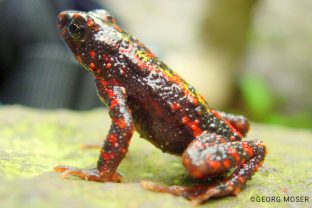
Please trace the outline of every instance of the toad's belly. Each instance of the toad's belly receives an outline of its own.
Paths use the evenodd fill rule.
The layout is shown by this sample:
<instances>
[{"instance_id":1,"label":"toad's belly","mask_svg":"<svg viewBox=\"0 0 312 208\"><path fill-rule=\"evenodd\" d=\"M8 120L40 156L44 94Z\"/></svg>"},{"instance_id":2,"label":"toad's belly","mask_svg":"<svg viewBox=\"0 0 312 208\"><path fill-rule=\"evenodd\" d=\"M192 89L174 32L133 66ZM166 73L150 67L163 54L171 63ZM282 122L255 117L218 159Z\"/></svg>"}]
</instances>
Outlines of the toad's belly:
<instances>
[{"instance_id":1,"label":"toad's belly","mask_svg":"<svg viewBox=\"0 0 312 208\"><path fill-rule=\"evenodd\" d=\"M147 111L145 105L140 105L129 102L132 113L137 131L141 137L146 139L164 152L180 155L185 149L189 143L193 141L193 135L191 131L188 127L184 125L179 122L179 116L173 115L166 117L166 114L164 113L157 114Z\"/></svg>"},{"instance_id":2,"label":"toad's belly","mask_svg":"<svg viewBox=\"0 0 312 208\"><path fill-rule=\"evenodd\" d=\"M174 154L180 155L193 140L192 134L189 130L189 129L184 126L179 126L172 124L164 122L163 122L156 121L152 123L150 132L153 136L150 138L146 138L150 141L164 152L168 152Z\"/></svg>"}]
</instances>

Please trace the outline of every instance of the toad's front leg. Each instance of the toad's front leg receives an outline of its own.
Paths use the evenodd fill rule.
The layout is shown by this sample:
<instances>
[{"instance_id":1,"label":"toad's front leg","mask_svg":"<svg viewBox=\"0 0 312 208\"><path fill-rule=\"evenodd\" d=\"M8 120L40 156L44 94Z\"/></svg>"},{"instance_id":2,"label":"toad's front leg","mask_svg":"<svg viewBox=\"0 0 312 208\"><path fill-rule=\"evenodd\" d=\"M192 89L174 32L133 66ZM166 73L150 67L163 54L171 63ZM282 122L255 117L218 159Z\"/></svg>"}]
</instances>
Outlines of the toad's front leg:
<instances>
[{"instance_id":1,"label":"toad's front leg","mask_svg":"<svg viewBox=\"0 0 312 208\"><path fill-rule=\"evenodd\" d=\"M61 165L54 168L55 172L62 172L63 176L72 175L77 176L86 180L98 181L100 182L111 181L118 182L121 180L121 176L118 174L117 169L121 161L124 157L128 149L128 146L134 130L134 125L131 113L126 102L126 95L125 91L122 87L114 86L104 88L103 97L107 102L109 106L109 113L112 120L112 124L103 146L100 151L100 155L97 164L97 168L87 169L82 169L66 166Z\"/></svg>"}]
</instances>

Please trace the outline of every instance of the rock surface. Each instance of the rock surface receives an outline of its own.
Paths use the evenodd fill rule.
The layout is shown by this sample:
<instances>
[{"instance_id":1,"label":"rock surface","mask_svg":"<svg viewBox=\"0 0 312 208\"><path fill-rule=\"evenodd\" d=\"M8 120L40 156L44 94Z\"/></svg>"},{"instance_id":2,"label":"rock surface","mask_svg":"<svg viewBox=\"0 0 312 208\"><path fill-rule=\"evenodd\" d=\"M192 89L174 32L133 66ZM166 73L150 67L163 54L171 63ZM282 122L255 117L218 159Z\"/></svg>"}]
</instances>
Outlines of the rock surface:
<instances>
[{"instance_id":1,"label":"rock surface","mask_svg":"<svg viewBox=\"0 0 312 208\"><path fill-rule=\"evenodd\" d=\"M191 179L185 174L179 158L163 153L144 140L135 135L131 142L130 149L119 169L124 177L124 183L98 183L85 181L74 178L67 180L61 178L59 174L52 172L52 168L59 164L63 164L81 167L94 167L98 157L98 149L81 149L81 145L87 143L101 143L110 125L110 120L106 111L101 109L85 112L75 112L63 110L49 111L38 110L17 106L0 107L0 207L91 207L191 207L190 203L182 198L172 196L168 194L153 193L142 189L138 182L142 180L150 180L165 184L184 184L191 183ZM297 130L253 124L249 138L260 138L267 144L269 153L263 166L237 197L228 197L210 201L200 206L208 207L312 207L312 132L304 130ZM268 202L250 202L250 198L254 196L280 196L282 201L278 203ZM309 203L283 203L283 196L302 196L309 196Z\"/></svg>"}]
</instances>

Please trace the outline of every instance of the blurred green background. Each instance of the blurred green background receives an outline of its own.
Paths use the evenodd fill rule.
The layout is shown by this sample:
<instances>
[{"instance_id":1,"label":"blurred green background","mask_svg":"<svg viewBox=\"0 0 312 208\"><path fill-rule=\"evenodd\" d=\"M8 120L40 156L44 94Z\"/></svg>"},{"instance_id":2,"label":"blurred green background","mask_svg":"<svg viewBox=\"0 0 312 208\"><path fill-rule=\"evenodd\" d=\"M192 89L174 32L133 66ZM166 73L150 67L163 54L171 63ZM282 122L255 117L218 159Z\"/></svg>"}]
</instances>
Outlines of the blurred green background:
<instances>
[{"instance_id":1,"label":"blurred green background","mask_svg":"<svg viewBox=\"0 0 312 208\"><path fill-rule=\"evenodd\" d=\"M312 21L312 0L238 0L234 1L230 0L133 0L129 1L119 0L101 0L102 5L117 17L117 21L128 31L133 34L150 48L165 62L204 95L210 106L234 113L243 114L253 121L299 128L305 128L312 129L312 100L310 91L312 86ZM26 88L22 86L24 79L22 73L29 74L26 70L18 68L21 79L6 78L15 73L12 68L20 60L9 62L11 57L21 58L21 64L30 63L28 59L23 59L14 52L10 54L7 50L2 53L2 58L0 74L0 101L4 104L21 104L38 108L69 108L75 110L86 110L101 106L95 94L95 89L93 85L87 90L80 85L83 79L92 79L75 61L57 37L52 40L44 38L40 43L56 41L64 51L64 55L48 70L53 71L65 58L69 60L71 64L60 67L60 71L65 72L69 76L79 70L67 70L73 65L82 71L82 77L68 82L58 80L57 87L52 86L57 81L52 81L48 91L40 94L39 90L48 85L48 81L42 81L39 87ZM9 30L3 26L6 15L3 16L0 36L3 40L0 48L4 48L8 41L4 40L4 32ZM31 65L31 69L38 67L38 71L32 72L34 79L44 71L45 65ZM70 98L71 90L75 96L69 101L63 102L56 96L57 92L63 92L63 97ZM55 24L45 23L51 27L51 33L56 34ZM9 79L13 80L14 92L10 86L6 84ZM10 100L6 100L8 94L15 97ZM21 91L24 99L19 101ZM37 29L37 34L46 32ZM56 15L51 14L53 22ZM50 9L41 7L33 9ZM51 59L52 52L47 55ZM16 12L22 17L23 13ZM0 3L9 1L1 0ZM19 85L21 89L15 87Z\"/></svg>"}]
</instances>

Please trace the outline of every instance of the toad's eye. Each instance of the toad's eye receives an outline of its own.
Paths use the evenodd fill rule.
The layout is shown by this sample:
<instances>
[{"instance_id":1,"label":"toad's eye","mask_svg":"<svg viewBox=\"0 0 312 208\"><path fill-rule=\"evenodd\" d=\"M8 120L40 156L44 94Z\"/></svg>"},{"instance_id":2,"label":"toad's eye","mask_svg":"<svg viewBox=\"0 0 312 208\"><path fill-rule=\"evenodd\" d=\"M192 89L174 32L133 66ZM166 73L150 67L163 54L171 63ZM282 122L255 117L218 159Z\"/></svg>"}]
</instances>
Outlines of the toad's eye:
<instances>
[{"instance_id":1,"label":"toad's eye","mask_svg":"<svg viewBox=\"0 0 312 208\"><path fill-rule=\"evenodd\" d=\"M69 24L68 28L69 34L74 40L79 41L83 40L85 36L85 27L83 25L75 23L74 24L73 22Z\"/></svg>"}]
</instances>

